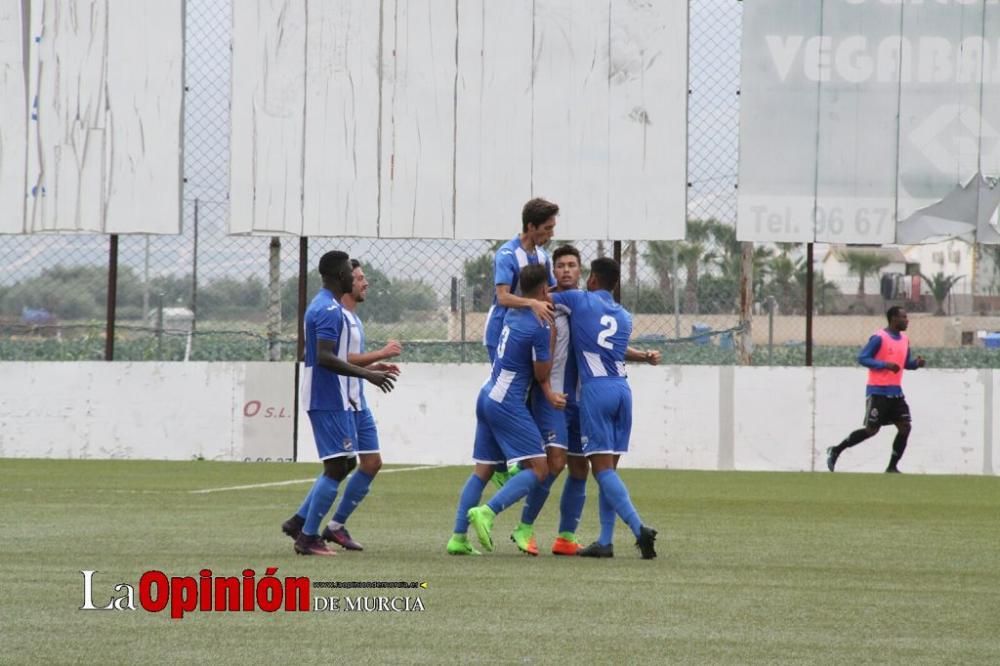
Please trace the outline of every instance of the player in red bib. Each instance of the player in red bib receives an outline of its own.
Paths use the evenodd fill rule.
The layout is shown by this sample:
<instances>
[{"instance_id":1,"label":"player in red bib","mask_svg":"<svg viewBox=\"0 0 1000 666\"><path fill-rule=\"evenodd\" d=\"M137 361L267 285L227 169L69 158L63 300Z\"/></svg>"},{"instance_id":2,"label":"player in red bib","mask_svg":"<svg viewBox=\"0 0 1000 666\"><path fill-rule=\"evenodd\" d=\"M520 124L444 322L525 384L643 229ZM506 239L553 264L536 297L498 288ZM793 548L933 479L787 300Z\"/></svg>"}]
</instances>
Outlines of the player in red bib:
<instances>
[{"instance_id":1,"label":"player in red bib","mask_svg":"<svg viewBox=\"0 0 1000 666\"><path fill-rule=\"evenodd\" d=\"M866 410L864 428L854 431L838 445L827 449L827 467L832 472L840 455L846 450L874 436L882 425L894 424L898 428L886 473L899 473L898 464L906 448L911 428L911 415L901 387L901 382L904 370L915 370L926 365L925 359L919 355L914 359L910 352L908 339L904 332L908 326L907 312L899 306L892 306L887 312L888 326L872 335L858 357L858 362L869 369L866 391Z\"/></svg>"}]
</instances>

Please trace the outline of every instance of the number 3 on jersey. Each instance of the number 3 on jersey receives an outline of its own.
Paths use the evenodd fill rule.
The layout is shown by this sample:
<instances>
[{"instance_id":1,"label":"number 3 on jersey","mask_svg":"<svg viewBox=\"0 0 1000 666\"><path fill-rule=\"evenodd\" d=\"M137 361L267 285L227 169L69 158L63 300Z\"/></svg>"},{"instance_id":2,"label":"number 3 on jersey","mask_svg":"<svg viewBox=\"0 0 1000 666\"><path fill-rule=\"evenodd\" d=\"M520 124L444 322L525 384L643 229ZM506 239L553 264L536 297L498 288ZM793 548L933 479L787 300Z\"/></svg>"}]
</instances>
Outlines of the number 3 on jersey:
<instances>
[{"instance_id":1,"label":"number 3 on jersey","mask_svg":"<svg viewBox=\"0 0 1000 666\"><path fill-rule=\"evenodd\" d=\"M617 320L608 314L601 317L600 323L604 329L597 335L597 344L601 347L609 350L613 349L613 343L608 339L616 333L618 329Z\"/></svg>"},{"instance_id":2,"label":"number 3 on jersey","mask_svg":"<svg viewBox=\"0 0 1000 666\"><path fill-rule=\"evenodd\" d=\"M507 341L510 334L510 328L506 325L502 330L502 331L497 349L497 358L503 358Z\"/></svg>"}]
</instances>

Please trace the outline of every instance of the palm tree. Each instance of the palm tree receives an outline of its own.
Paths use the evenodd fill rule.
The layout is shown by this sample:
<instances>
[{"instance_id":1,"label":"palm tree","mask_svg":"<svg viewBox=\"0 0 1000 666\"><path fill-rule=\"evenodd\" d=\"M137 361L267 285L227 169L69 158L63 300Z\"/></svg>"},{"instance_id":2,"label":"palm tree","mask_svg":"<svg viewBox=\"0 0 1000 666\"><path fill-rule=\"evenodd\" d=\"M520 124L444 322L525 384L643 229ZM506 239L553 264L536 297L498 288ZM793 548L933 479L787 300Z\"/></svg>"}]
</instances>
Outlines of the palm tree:
<instances>
[{"instance_id":1,"label":"palm tree","mask_svg":"<svg viewBox=\"0 0 1000 666\"><path fill-rule=\"evenodd\" d=\"M862 298L866 295L865 288L865 280L868 275L876 275L891 262L889 258L877 254L866 252L853 250L844 252L842 256L848 266L848 273L858 275L859 281L857 295Z\"/></svg>"},{"instance_id":2,"label":"palm tree","mask_svg":"<svg viewBox=\"0 0 1000 666\"><path fill-rule=\"evenodd\" d=\"M944 316L946 315L943 305L955 284L965 276L960 275L958 276L946 276L943 272L939 272L930 277L921 273L920 276L928 286L937 304L937 308L934 314L936 316Z\"/></svg>"},{"instance_id":3,"label":"palm tree","mask_svg":"<svg viewBox=\"0 0 1000 666\"><path fill-rule=\"evenodd\" d=\"M770 285L774 292L782 312L789 313L793 312L797 305L793 290L793 283L797 273L804 265L804 257L795 262L786 252L782 252L769 261L769 270L771 278Z\"/></svg>"},{"instance_id":4,"label":"palm tree","mask_svg":"<svg viewBox=\"0 0 1000 666\"><path fill-rule=\"evenodd\" d=\"M698 297L698 282L700 266L706 257L706 242L710 239L713 220L704 221L700 220L688 220L686 231L686 240L678 247L678 261L685 267L686 275L684 294L684 312L697 314L699 310Z\"/></svg>"},{"instance_id":5,"label":"palm tree","mask_svg":"<svg viewBox=\"0 0 1000 666\"><path fill-rule=\"evenodd\" d=\"M709 256L706 251L706 242L711 238L710 229L713 224L719 224L714 220L694 220L687 221L686 239L681 241L649 241L642 256L657 275L659 287L665 298L672 292L674 270L684 267L687 277L684 288L684 312L697 313L699 309L697 291L700 267Z\"/></svg>"},{"instance_id":6,"label":"palm tree","mask_svg":"<svg viewBox=\"0 0 1000 666\"><path fill-rule=\"evenodd\" d=\"M674 269L673 254L674 241L651 241L646 244L646 250L643 254L643 258L656 275L659 288L665 299L672 291L673 284L672 279Z\"/></svg>"},{"instance_id":7,"label":"palm tree","mask_svg":"<svg viewBox=\"0 0 1000 666\"><path fill-rule=\"evenodd\" d=\"M742 243L737 238L735 227L712 219L708 221L713 243L717 249L708 255L707 259L716 265L720 271L722 276L735 285L739 285L742 269ZM770 271L769 263L775 252L770 248L758 245L753 249L753 290L755 294L760 292Z\"/></svg>"}]
</instances>

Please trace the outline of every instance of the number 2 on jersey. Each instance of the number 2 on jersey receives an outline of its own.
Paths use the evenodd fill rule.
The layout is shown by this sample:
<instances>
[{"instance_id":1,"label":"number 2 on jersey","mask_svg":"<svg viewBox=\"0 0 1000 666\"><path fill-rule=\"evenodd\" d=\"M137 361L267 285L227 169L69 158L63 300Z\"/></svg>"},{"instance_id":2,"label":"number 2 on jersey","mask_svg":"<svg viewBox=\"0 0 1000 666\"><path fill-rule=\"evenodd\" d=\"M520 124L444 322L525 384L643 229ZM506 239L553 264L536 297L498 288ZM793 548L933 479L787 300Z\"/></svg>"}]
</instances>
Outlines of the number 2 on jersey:
<instances>
[{"instance_id":1,"label":"number 2 on jersey","mask_svg":"<svg viewBox=\"0 0 1000 666\"><path fill-rule=\"evenodd\" d=\"M616 333L618 329L617 320L608 314L601 317L600 323L604 329L597 335L597 344L601 347L609 350L613 349L613 343L608 339Z\"/></svg>"}]
</instances>

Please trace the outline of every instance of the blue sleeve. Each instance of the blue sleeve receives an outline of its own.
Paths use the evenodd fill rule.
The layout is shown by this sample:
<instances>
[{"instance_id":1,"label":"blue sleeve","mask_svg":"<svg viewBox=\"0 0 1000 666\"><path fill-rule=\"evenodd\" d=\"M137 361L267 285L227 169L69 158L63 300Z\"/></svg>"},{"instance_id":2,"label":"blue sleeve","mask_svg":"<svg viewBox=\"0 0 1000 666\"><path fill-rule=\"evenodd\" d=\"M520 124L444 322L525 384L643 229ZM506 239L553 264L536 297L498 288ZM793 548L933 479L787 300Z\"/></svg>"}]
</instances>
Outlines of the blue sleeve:
<instances>
[{"instance_id":1,"label":"blue sleeve","mask_svg":"<svg viewBox=\"0 0 1000 666\"><path fill-rule=\"evenodd\" d=\"M546 265L548 276L548 285L550 288L557 286L557 281L554 275L553 265L551 261L547 256L546 261Z\"/></svg>"},{"instance_id":2,"label":"blue sleeve","mask_svg":"<svg viewBox=\"0 0 1000 666\"><path fill-rule=\"evenodd\" d=\"M550 360L551 356L550 348L551 342L551 328L547 325L537 327L532 341L534 362L545 362Z\"/></svg>"},{"instance_id":3,"label":"blue sleeve","mask_svg":"<svg viewBox=\"0 0 1000 666\"><path fill-rule=\"evenodd\" d=\"M496 253L494 261L494 285L513 285L514 277L518 267L516 259L513 253L506 249L502 249Z\"/></svg>"},{"instance_id":4,"label":"blue sleeve","mask_svg":"<svg viewBox=\"0 0 1000 666\"><path fill-rule=\"evenodd\" d=\"M862 350L857 358L858 363L863 366L873 369L884 369L886 366L885 362L877 360L873 357L881 347L881 338L877 335L873 335Z\"/></svg>"},{"instance_id":5,"label":"blue sleeve","mask_svg":"<svg viewBox=\"0 0 1000 666\"><path fill-rule=\"evenodd\" d=\"M340 333L343 327L343 315L340 308L335 305L329 308L322 310L317 317L317 323L316 333L317 339L329 340L335 342L339 340Z\"/></svg>"},{"instance_id":6,"label":"blue sleeve","mask_svg":"<svg viewBox=\"0 0 1000 666\"><path fill-rule=\"evenodd\" d=\"M906 362L904 366L906 370L915 370L919 368L918 364L912 354L912 350L908 349Z\"/></svg>"},{"instance_id":7,"label":"blue sleeve","mask_svg":"<svg viewBox=\"0 0 1000 666\"><path fill-rule=\"evenodd\" d=\"M583 292L578 290L572 290L568 291L551 293L554 304L564 306L571 314L575 307L579 305L583 296Z\"/></svg>"}]
</instances>

